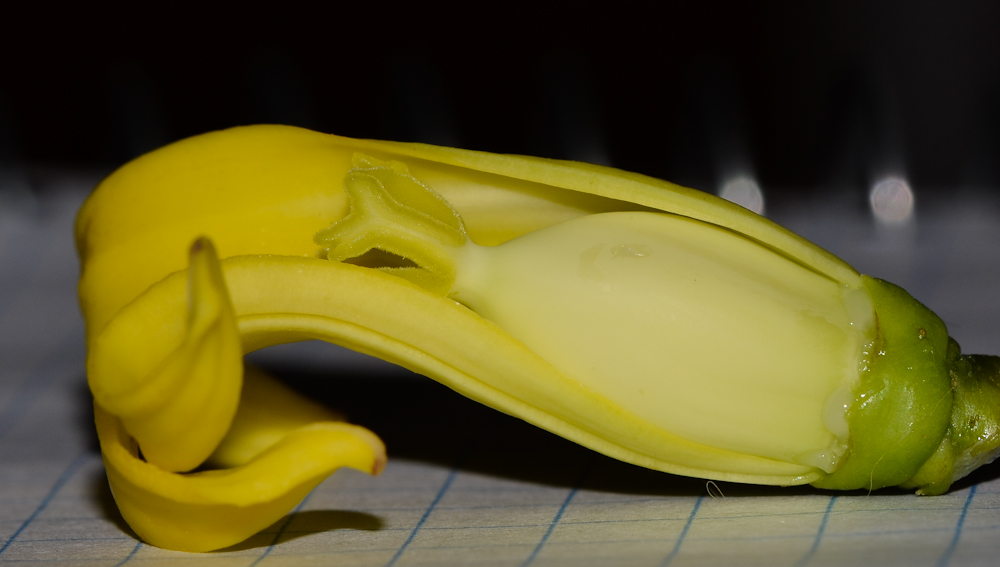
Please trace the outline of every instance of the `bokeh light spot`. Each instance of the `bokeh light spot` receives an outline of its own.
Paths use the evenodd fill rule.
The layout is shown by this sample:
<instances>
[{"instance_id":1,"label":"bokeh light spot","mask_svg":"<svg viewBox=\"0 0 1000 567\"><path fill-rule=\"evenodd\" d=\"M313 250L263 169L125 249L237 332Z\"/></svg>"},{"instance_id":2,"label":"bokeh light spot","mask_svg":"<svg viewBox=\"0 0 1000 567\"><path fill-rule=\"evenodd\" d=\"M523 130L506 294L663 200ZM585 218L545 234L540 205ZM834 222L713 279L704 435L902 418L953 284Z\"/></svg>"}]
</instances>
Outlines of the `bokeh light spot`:
<instances>
[{"instance_id":1,"label":"bokeh light spot","mask_svg":"<svg viewBox=\"0 0 1000 567\"><path fill-rule=\"evenodd\" d=\"M897 176L888 176L876 182L873 186L870 193L870 202L873 213L879 221L888 224L902 224L908 221L913 216L914 198L912 190L906 180Z\"/></svg>"},{"instance_id":2,"label":"bokeh light spot","mask_svg":"<svg viewBox=\"0 0 1000 567\"><path fill-rule=\"evenodd\" d=\"M752 177L745 175L740 175L728 179L722 186L719 192L719 196L729 201L742 206L758 214L764 214L764 198L763 193L759 185Z\"/></svg>"}]
</instances>

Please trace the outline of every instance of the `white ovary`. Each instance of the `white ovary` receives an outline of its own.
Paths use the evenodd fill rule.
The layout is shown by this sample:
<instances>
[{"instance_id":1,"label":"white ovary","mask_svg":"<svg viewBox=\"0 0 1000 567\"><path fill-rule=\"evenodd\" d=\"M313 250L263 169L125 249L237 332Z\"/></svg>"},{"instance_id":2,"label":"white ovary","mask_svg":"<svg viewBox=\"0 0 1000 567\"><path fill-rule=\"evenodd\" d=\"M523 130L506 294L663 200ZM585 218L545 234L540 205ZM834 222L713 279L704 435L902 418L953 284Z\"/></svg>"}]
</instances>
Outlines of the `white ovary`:
<instances>
[{"instance_id":1,"label":"white ovary","mask_svg":"<svg viewBox=\"0 0 1000 567\"><path fill-rule=\"evenodd\" d=\"M870 340L875 315L866 290L850 289L791 260L764 245L726 229L683 217L657 213L608 213L583 217L522 236L496 247L472 246L462 255L452 296L495 323L584 387L603 396L642 419L689 440L742 453L834 470L845 445L844 393L857 381L862 345Z\"/></svg>"}]
</instances>

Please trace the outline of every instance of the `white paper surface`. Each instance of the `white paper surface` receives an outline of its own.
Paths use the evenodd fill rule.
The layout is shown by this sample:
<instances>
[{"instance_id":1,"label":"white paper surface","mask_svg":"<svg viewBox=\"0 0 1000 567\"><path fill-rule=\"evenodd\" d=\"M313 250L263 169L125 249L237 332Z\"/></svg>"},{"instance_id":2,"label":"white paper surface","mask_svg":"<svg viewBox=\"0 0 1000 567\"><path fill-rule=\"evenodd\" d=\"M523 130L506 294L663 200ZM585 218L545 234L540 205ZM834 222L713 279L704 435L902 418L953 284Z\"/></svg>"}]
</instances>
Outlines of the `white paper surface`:
<instances>
[{"instance_id":1,"label":"white paper surface","mask_svg":"<svg viewBox=\"0 0 1000 567\"><path fill-rule=\"evenodd\" d=\"M613 565L811 565L994 565L1000 541L1000 467L986 467L941 497L919 497L902 492L836 494L803 487L784 489L718 483L711 491L704 480L675 477L618 463L459 397L429 380L318 343L290 346L258 354L257 361L375 430L387 440L391 461L380 478L343 470L318 487L300 507L266 531L232 549L210 554L188 554L157 549L138 542L119 517L105 479L92 428L85 382L83 332L75 295L77 265L72 242L72 220L86 181L66 179L44 187L33 217L0 215L0 391L0 563L35 565L267 565ZM917 222L905 227L878 227L863 208L817 204L777 211L777 219L848 260L864 272L900 283L941 315L967 352L1000 354L1000 216L995 202L967 196L918 209Z\"/></svg>"}]
</instances>

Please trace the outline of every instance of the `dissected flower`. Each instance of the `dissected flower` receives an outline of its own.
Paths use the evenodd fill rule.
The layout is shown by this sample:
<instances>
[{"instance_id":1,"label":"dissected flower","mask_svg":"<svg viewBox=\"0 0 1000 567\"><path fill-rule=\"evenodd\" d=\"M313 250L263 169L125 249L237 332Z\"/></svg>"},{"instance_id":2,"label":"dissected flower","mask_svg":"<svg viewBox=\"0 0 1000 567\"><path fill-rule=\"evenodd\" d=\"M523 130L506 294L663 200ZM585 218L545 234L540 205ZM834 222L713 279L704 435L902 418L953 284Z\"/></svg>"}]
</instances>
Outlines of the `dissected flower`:
<instances>
[{"instance_id":1,"label":"dissected flower","mask_svg":"<svg viewBox=\"0 0 1000 567\"><path fill-rule=\"evenodd\" d=\"M236 128L184 140L128 163L100 184L78 215L77 240L83 266L79 292L88 330L88 373L109 480L124 518L149 543L174 549L211 550L238 542L278 519L340 465L377 473L386 461L380 440L241 363L244 353L288 341L321 339L375 355L431 377L467 396L617 459L676 474L742 482L848 489L902 485L933 495L998 454L1000 358L962 355L939 318L897 286L865 276L813 244L736 205L655 179L599 166L408 144L351 140L283 126Z\"/></svg>"}]
</instances>

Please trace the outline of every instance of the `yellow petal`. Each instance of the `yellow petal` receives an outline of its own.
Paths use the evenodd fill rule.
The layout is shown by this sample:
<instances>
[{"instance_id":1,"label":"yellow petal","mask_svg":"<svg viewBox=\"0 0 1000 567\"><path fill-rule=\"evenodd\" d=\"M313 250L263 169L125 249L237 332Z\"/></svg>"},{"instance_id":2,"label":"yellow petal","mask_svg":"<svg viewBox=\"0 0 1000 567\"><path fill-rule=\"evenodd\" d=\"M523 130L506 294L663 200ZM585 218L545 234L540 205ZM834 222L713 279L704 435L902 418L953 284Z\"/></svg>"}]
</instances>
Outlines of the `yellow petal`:
<instances>
[{"instance_id":1,"label":"yellow petal","mask_svg":"<svg viewBox=\"0 0 1000 567\"><path fill-rule=\"evenodd\" d=\"M76 238L81 260L80 300L87 324L88 340L93 338L123 306L156 281L188 265L182 246L203 235L213 240L222 258L246 254L275 254L313 257L318 252L312 236L348 213L348 201L342 185L356 151L387 159L399 159L419 153L421 159L405 159L413 174L436 188L465 218L471 237L483 244L494 244L536 229L593 212L642 209L632 204L547 184L480 172L472 168L437 163L433 147L343 138L286 126L252 126L213 132L177 142L125 164L103 181L88 199L77 217ZM528 158L510 158L514 166Z\"/></svg>"},{"instance_id":2,"label":"yellow petal","mask_svg":"<svg viewBox=\"0 0 1000 567\"><path fill-rule=\"evenodd\" d=\"M464 395L615 458L662 471L725 480L783 485L810 482L820 475L815 468L744 454L692 442L655 426L567 377L497 326L454 301L430 293L402 279L374 270L317 259L276 256L242 256L221 261L246 353L270 345L308 339L321 339L377 356L433 378ZM175 303L183 291L186 274L179 271L150 288L117 316L116 321L142 315L148 330L170 325L168 311L146 307Z\"/></svg>"},{"instance_id":3,"label":"yellow petal","mask_svg":"<svg viewBox=\"0 0 1000 567\"><path fill-rule=\"evenodd\" d=\"M185 474L170 473L139 459L137 446L119 420L95 404L96 423L106 470L111 488L123 517L143 540L158 547L186 551L209 551L235 544L272 524L291 509L320 482L336 469L345 466L373 474L379 473L385 462L384 448L379 439L363 428L343 423L322 422L296 429L245 464L232 469Z\"/></svg>"},{"instance_id":4,"label":"yellow petal","mask_svg":"<svg viewBox=\"0 0 1000 567\"><path fill-rule=\"evenodd\" d=\"M239 336L228 294L213 246L207 239L199 239L191 249L191 267L185 281L186 291L166 302L143 304L131 310L132 315L115 319L93 343L88 361L88 380L97 403L122 420L125 427L138 441L147 460L168 471L187 471L199 466L214 450L229 428L239 402L242 373L242 355ZM150 311L158 312L160 324L150 326Z\"/></svg>"},{"instance_id":5,"label":"yellow petal","mask_svg":"<svg viewBox=\"0 0 1000 567\"><path fill-rule=\"evenodd\" d=\"M243 377L242 351L237 323L218 258L210 241L200 238L191 249L191 268L173 278L169 294L146 293L121 312L92 343L87 374L94 394L98 431L110 484L124 518L143 539L156 546L189 551L206 551L235 544L277 520L334 470L344 465L377 474L385 463L384 448L379 439L365 429L337 422L339 416L289 390L254 368L248 368L246 389L240 396ZM214 465L232 468L182 475L170 472L194 469L212 453Z\"/></svg>"},{"instance_id":6,"label":"yellow petal","mask_svg":"<svg viewBox=\"0 0 1000 567\"><path fill-rule=\"evenodd\" d=\"M228 432L206 463L214 468L230 468L245 464L296 429L313 423L343 421L342 415L300 395L255 366L247 364L244 368L243 383L239 407Z\"/></svg>"}]
</instances>

